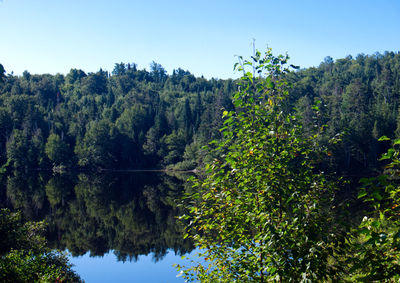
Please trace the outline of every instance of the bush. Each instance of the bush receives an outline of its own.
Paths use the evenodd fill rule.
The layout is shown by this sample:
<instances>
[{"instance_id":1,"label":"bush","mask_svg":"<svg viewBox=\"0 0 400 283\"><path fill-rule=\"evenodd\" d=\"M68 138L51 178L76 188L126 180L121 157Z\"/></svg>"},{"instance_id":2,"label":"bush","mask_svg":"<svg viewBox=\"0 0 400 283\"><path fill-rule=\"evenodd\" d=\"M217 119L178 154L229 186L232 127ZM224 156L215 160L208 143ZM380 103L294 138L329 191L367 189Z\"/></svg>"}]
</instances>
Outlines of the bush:
<instances>
[{"instance_id":1,"label":"bush","mask_svg":"<svg viewBox=\"0 0 400 283\"><path fill-rule=\"evenodd\" d=\"M0 282L81 282L80 277L72 270L72 266L68 261L66 255L58 251L47 248L45 239L42 236L45 226L44 222L22 222L20 212L13 213L6 209L0 209L0 233L2 236L0 239Z\"/></svg>"},{"instance_id":2,"label":"bush","mask_svg":"<svg viewBox=\"0 0 400 283\"><path fill-rule=\"evenodd\" d=\"M263 57L259 51L253 56L251 61L240 61L237 66L244 74L239 83L239 90L233 98L236 111L224 112L225 121L222 130L224 138L213 151L218 158L206 166L206 177L193 180L198 191L189 197L193 204L188 215L183 217L191 222L187 229L187 236L193 239L196 246L201 249L200 256L204 261L192 264L192 268L182 269L183 275L189 281L199 280L203 282L255 282L276 281L291 282L336 279L342 267L336 259L345 241L344 232L336 223L334 200L337 183L328 180L318 169L318 164L328 153L318 144L320 129L316 125L314 133L305 135L300 124L287 108L288 83L281 77L290 70L286 64L289 57L283 56L274 57L269 49ZM246 67L250 67L251 72L246 72Z\"/></svg>"}]
</instances>

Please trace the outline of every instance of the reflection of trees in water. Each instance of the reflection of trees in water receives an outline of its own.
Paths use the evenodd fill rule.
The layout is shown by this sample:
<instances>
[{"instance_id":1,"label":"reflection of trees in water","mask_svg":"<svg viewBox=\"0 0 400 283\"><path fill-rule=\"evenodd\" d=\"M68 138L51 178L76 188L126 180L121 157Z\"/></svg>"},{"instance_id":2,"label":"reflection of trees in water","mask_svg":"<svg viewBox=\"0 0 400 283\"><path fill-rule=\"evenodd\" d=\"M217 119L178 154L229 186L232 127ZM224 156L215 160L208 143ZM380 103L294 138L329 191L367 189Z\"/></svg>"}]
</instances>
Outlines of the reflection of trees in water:
<instances>
[{"instance_id":1,"label":"reflection of trees in water","mask_svg":"<svg viewBox=\"0 0 400 283\"><path fill-rule=\"evenodd\" d=\"M13 208L21 210L26 218L33 220L41 220L44 216L43 212L46 210L46 195L43 189L45 182L43 179L36 174L25 174L16 170L13 174L4 179L4 181L1 187L6 189L5 199L1 201L2 206L10 206Z\"/></svg>"},{"instance_id":2,"label":"reflection of trees in water","mask_svg":"<svg viewBox=\"0 0 400 283\"><path fill-rule=\"evenodd\" d=\"M5 181L7 188L6 194L7 200L2 193L1 205L23 210L25 216L29 219L45 219L49 224L49 241L55 247L62 249L67 249L75 256L85 254L88 250L92 256L102 256L110 250L114 250L118 260L137 260L138 256L152 253L155 261L163 258L169 248L180 254L186 253L192 249L191 243L182 239L182 229L176 222L176 216L180 214L177 205L183 190L183 184L177 178L162 174L150 173L129 173L111 174L81 174L77 176L59 175L48 177L41 175L27 177L23 174L10 176Z\"/></svg>"}]
</instances>

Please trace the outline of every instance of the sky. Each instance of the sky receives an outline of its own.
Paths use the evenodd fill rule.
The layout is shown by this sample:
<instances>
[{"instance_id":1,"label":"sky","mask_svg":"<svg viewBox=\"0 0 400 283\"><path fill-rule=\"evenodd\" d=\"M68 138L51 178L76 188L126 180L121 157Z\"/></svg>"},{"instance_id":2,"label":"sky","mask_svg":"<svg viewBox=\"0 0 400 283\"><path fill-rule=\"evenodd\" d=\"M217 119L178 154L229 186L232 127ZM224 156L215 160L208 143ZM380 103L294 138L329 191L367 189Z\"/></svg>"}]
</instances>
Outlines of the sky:
<instances>
[{"instance_id":1,"label":"sky","mask_svg":"<svg viewBox=\"0 0 400 283\"><path fill-rule=\"evenodd\" d=\"M354 57L361 53L368 54L379 52L400 50L400 0L254 0L250 1L222 0L112 0L0 0L0 62L8 73L19 75L26 70L32 74L55 73L67 74L71 68L81 69L86 72L97 72L100 68L112 72L115 63L136 63L140 69L149 69L151 61L159 62L170 75L174 69L181 68L197 76L225 79L239 77L232 67L237 61L237 55L252 56L254 39L257 50L263 51L269 46L275 55L288 53L291 58L290 63L305 68L319 65L327 55L336 60L350 55Z\"/></svg>"}]
</instances>

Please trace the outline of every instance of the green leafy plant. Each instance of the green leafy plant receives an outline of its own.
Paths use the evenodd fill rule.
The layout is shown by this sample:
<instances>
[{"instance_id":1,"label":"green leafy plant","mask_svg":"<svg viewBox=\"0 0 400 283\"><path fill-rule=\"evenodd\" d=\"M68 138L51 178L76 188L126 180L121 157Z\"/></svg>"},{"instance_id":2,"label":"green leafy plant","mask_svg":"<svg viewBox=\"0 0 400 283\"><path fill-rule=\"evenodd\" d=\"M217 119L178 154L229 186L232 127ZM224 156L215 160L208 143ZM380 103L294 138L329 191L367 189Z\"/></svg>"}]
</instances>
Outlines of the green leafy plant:
<instances>
[{"instance_id":1,"label":"green leafy plant","mask_svg":"<svg viewBox=\"0 0 400 283\"><path fill-rule=\"evenodd\" d=\"M244 60L239 56L239 62L235 67L244 74L239 83L239 90L234 96L236 111L224 112L223 142L214 142L213 156L220 156L206 166L205 178L193 179L196 193L188 197L192 203L189 214L182 217L190 222L187 231L187 236L193 239L196 246L200 248L200 262L192 262L192 268L178 267L187 281L216 282L262 282L271 281L292 282L334 279L341 269L334 257L345 243L344 234L334 218L334 201L336 184L328 179L318 169L318 164L328 153L319 145L318 139L321 128L316 127L314 133L305 135L300 124L287 106L289 84L282 77L291 70L287 65L288 56L274 56L269 48L264 55L257 51L250 60ZM319 111L316 105L314 110Z\"/></svg>"},{"instance_id":2,"label":"green leafy plant","mask_svg":"<svg viewBox=\"0 0 400 283\"><path fill-rule=\"evenodd\" d=\"M361 179L362 187L359 192L358 197L368 205L363 220L354 232L350 247L351 256L348 261L351 266L350 273L353 277L363 281L367 281L400 280L400 184L399 180L400 174L400 162L399 158L400 150L400 140L395 140L391 148L379 160L387 162L383 174L377 177L367 178ZM385 136L378 139L381 141L391 141Z\"/></svg>"},{"instance_id":3,"label":"green leafy plant","mask_svg":"<svg viewBox=\"0 0 400 283\"><path fill-rule=\"evenodd\" d=\"M13 213L6 209L0 209L0 282L81 282L80 277L71 269L72 265L70 264L66 255L56 250L52 250L46 247L46 242L42 235L45 225L43 222L23 222L20 213Z\"/></svg>"}]
</instances>

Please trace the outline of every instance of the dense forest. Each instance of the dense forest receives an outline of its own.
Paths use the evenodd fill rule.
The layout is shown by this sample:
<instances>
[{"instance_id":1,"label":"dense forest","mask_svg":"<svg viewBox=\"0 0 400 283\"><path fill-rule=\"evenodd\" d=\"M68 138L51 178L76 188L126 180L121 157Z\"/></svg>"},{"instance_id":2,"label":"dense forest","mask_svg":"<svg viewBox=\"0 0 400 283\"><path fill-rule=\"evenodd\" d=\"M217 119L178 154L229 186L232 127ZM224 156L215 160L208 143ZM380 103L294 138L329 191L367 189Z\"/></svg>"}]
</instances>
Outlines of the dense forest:
<instances>
[{"instance_id":1,"label":"dense forest","mask_svg":"<svg viewBox=\"0 0 400 283\"><path fill-rule=\"evenodd\" d=\"M231 108L230 97L235 90L234 81L198 78L183 69L174 70L173 75L168 75L161 65L152 62L150 72L137 69L135 64L116 64L112 74L102 71L87 74L81 70L72 69L67 75L30 75L27 71L20 77L9 75L3 77L1 86L0 111L1 122L0 159L1 165L6 163L15 168L46 168L61 164L68 167L115 168L130 168L163 167L170 164L175 164L184 160L196 161L199 148L210 140L219 137L218 129L221 123L221 108ZM193 163L186 167L194 167Z\"/></svg>"},{"instance_id":2,"label":"dense forest","mask_svg":"<svg viewBox=\"0 0 400 283\"><path fill-rule=\"evenodd\" d=\"M196 77L188 71L177 69L170 74L159 64L153 62L150 66L150 71L137 69L136 63L117 63L111 73L101 70L95 73L88 73L73 68L67 75L33 75L26 71L20 76L6 73L5 68L1 65L0 100L0 164L4 168L49 168L60 166L71 168L100 169L167 168L187 170L202 166L210 157L202 150L202 146L215 139L221 138L222 112L233 110L232 97L237 90L235 80L208 79ZM377 159L386 149L385 144L376 142L379 137L385 135L392 138L400 135L399 103L400 97L400 53L387 52L381 54L350 56L335 61L328 56L318 67L303 69L286 74L290 86L290 107L296 111L306 129L317 119L319 125L327 125L323 138L327 141L335 136L342 141L331 147L331 158L324 166L343 175L359 175L374 172L378 168ZM316 117L313 111L317 102L320 110Z\"/></svg>"}]
</instances>

